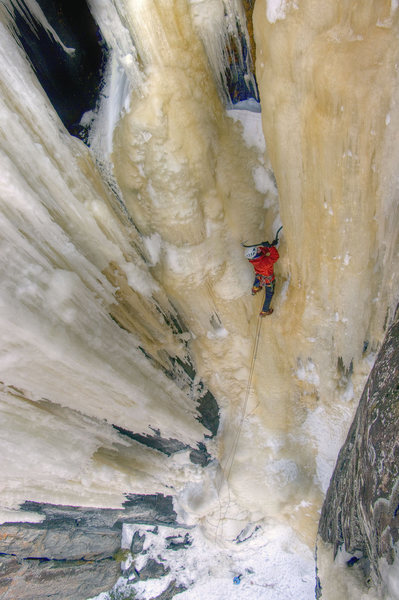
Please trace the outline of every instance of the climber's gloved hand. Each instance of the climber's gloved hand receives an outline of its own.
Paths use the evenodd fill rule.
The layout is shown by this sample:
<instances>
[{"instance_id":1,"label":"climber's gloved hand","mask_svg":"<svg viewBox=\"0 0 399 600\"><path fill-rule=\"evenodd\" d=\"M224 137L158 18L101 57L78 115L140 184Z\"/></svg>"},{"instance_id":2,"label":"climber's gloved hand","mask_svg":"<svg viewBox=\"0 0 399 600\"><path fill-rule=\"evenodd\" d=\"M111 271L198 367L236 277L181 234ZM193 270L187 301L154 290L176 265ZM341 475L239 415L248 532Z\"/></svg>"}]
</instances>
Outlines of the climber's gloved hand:
<instances>
[{"instance_id":1,"label":"climber's gloved hand","mask_svg":"<svg viewBox=\"0 0 399 600\"><path fill-rule=\"evenodd\" d=\"M276 246L278 243L278 239L276 239L278 238L274 239L270 245L272 246Z\"/></svg>"}]
</instances>

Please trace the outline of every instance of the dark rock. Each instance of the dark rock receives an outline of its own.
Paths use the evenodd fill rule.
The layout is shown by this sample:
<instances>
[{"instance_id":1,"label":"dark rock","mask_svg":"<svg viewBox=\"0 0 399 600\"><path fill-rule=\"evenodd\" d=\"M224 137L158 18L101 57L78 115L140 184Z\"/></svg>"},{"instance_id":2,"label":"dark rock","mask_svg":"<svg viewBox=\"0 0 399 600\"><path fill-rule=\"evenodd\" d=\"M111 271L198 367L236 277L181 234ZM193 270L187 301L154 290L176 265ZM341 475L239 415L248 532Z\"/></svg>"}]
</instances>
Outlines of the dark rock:
<instances>
[{"instance_id":1,"label":"dark rock","mask_svg":"<svg viewBox=\"0 0 399 600\"><path fill-rule=\"evenodd\" d=\"M166 549L177 550L183 549L189 547L192 543L192 541L189 534L187 533L184 537L180 536L172 536L165 538L168 542Z\"/></svg>"},{"instance_id":2,"label":"dark rock","mask_svg":"<svg viewBox=\"0 0 399 600\"><path fill-rule=\"evenodd\" d=\"M13 576L20 570L20 562L15 556L9 555L0 555L0 597L3 592L11 585Z\"/></svg>"},{"instance_id":3,"label":"dark rock","mask_svg":"<svg viewBox=\"0 0 399 600\"><path fill-rule=\"evenodd\" d=\"M146 563L144 567L138 572L139 579L143 581L150 579L158 579L166 575L170 572L170 568L165 566L161 563L155 560L150 558Z\"/></svg>"},{"instance_id":4,"label":"dark rock","mask_svg":"<svg viewBox=\"0 0 399 600\"><path fill-rule=\"evenodd\" d=\"M207 466L211 462L212 458L208 452L205 445L201 442L197 444L197 448L193 449L189 446L175 439L170 439L162 438L159 431L155 431L153 436L138 434L129 431L119 426L112 426L122 434L149 447L157 450L169 456L184 450L191 450L189 457L191 462L194 464L198 464L203 467Z\"/></svg>"},{"instance_id":5,"label":"dark rock","mask_svg":"<svg viewBox=\"0 0 399 600\"><path fill-rule=\"evenodd\" d=\"M141 582L148 580L160 580L169 574L165 584L169 581L169 585L158 598L170 598L186 589L182 584L177 585L173 577L173 566L175 562L173 555L174 551L184 551L192 545L192 540L189 532L181 527L172 530L160 526L161 531L160 536L157 528L139 526L133 529L132 544L136 550L141 546L145 536L146 543L142 550L141 555L135 554L133 561L123 574L124 583L117 586L116 594L124 586L128 593L137 593L140 597L143 593L148 600L150 592L144 593ZM139 571L136 565L143 565Z\"/></svg>"},{"instance_id":6,"label":"dark rock","mask_svg":"<svg viewBox=\"0 0 399 600\"><path fill-rule=\"evenodd\" d=\"M168 586L161 594L157 596L152 598L151 600L172 600L177 594L181 593L187 589L187 588L182 585L176 585L176 581L172 581Z\"/></svg>"},{"instance_id":7,"label":"dark rock","mask_svg":"<svg viewBox=\"0 0 399 600\"><path fill-rule=\"evenodd\" d=\"M197 464L203 467L207 466L211 462L212 458L208 452L205 445L202 443L197 444L197 449L192 450L190 453L190 460L193 464Z\"/></svg>"},{"instance_id":8,"label":"dark rock","mask_svg":"<svg viewBox=\"0 0 399 600\"><path fill-rule=\"evenodd\" d=\"M139 579L139 573L135 566L134 561L128 568L123 571L123 577L127 580L129 584L134 583L136 583Z\"/></svg>"},{"instance_id":9,"label":"dark rock","mask_svg":"<svg viewBox=\"0 0 399 600\"><path fill-rule=\"evenodd\" d=\"M260 526L252 524L248 524L239 534L234 541L238 544L243 543L247 541L253 537L260 528Z\"/></svg>"},{"instance_id":10,"label":"dark rock","mask_svg":"<svg viewBox=\"0 0 399 600\"><path fill-rule=\"evenodd\" d=\"M218 430L220 421L220 417L219 408L215 398L209 391L205 391L207 392L199 399L198 406L198 410L200 414L199 421L211 432L212 436L216 435Z\"/></svg>"},{"instance_id":11,"label":"dark rock","mask_svg":"<svg viewBox=\"0 0 399 600\"><path fill-rule=\"evenodd\" d=\"M351 556L363 558L353 562L353 569L359 569L366 584L380 585L381 579L379 560L384 557L390 565L394 559L394 545L399 537L399 518L397 509L399 500L399 321L395 321L389 330L369 377L345 443L340 452L322 510L319 526L319 536L323 541L331 544L335 555L341 545Z\"/></svg>"},{"instance_id":12,"label":"dark rock","mask_svg":"<svg viewBox=\"0 0 399 600\"><path fill-rule=\"evenodd\" d=\"M191 396L197 400L197 407L199 415L198 419L211 433L211 437L216 435L218 430L220 420L219 409L216 400L209 390L207 390L202 382L197 382L195 369L190 358L188 351L184 361L177 357L168 357L172 368L164 373L176 382L181 382L180 387L184 388L188 386Z\"/></svg>"},{"instance_id":13,"label":"dark rock","mask_svg":"<svg viewBox=\"0 0 399 600\"><path fill-rule=\"evenodd\" d=\"M105 530L114 529L120 532L124 522L167 525L176 526L176 514L173 508L173 497L160 494L147 495L141 494L127 494L122 509L109 509L78 507L40 503L27 501L19 509L31 512L35 512L45 516L45 529L57 529L64 528L90 530ZM33 529L43 527L43 523L37 524L26 524L22 524Z\"/></svg>"},{"instance_id":14,"label":"dark rock","mask_svg":"<svg viewBox=\"0 0 399 600\"><path fill-rule=\"evenodd\" d=\"M80 529L76 527L60 528L47 528L43 526L22 523L4 525L0 527L1 536L0 549L2 553L19 556L18 558L49 558L57 560L79 560L83 558L87 560L98 560L111 557L120 547L120 534L117 530L101 531L97 530L91 531L87 528Z\"/></svg>"},{"instance_id":15,"label":"dark rock","mask_svg":"<svg viewBox=\"0 0 399 600\"><path fill-rule=\"evenodd\" d=\"M81 561L43 561L26 559L19 562L13 557L1 557L0 567L3 573L3 563L10 576L1 577L0 584L0 600L82 600L109 589L114 585L120 573L119 564L110 559L89 562ZM18 569L15 568L18 562Z\"/></svg>"},{"instance_id":16,"label":"dark rock","mask_svg":"<svg viewBox=\"0 0 399 600\"><path fill-rule=\"evenodd\" d=\"M131 544L130 550L133 555L141 553L143 551L145 540L145 535L140 536L140 532L136 531L133 536Z\"/></svg>"},{"instance_id":17,"label":"dark rock","mask_svg":"<svg viewBox=\"0 0 399 600\"><path fill-rule=\"evenodd\" d=\"M169 456L177 452L190 448L191 447L175 439L162 438L160 434L159 430L154 430L154 435L146 435L134 433L119 426L115 425L113 427L122 434L146 446L157 450Z\"/></svg>"},{"instance_id":18,"label":"dark rock","mask_svg":"<svg viewBox=\"0 0 399 600\"><path fill-rule=\"evenodd\" d=\"M126 494L127 499L123 505L123 510L119 511L118 519L114 522L117 527L124 522L177 526L176 514L173 508L173 497L160 494L148 495Z\"/></svg>"},{"instance_id":19,"label":"dark rock","mask_svg":"<svg viewBox=\"0 0 399 600\"><path fill-rule=\"evenodd\" d=\"M315 595L315 599L318 600L322 597L322 589L319 577L316 577Z\"/></svg>"}]
</instances>

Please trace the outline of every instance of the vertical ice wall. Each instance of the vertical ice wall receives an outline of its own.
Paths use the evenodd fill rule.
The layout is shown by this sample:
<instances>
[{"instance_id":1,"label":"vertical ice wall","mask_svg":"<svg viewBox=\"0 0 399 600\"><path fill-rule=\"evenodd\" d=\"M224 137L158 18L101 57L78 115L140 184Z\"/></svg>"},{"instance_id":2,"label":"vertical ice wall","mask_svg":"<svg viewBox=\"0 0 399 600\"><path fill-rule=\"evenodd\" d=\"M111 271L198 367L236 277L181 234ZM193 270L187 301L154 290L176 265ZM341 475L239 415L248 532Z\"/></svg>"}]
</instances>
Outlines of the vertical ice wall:
<instances>
[{"instance_id":1,"label":"vertical ice wall","mask_svg":"<svg viewBox=\"0 0 399 600\"><path fill-rule=\"evenodd\" d=\"M254 19L258 46L257 73L262 92L262 112L264 129L279 189L281 211L288 248L292 281L290 293L295 294L296 310L304 319L309 333L313 307L323 307L323 326L329 339L327 348L334 362L340 355L346 369L361 356L366 342L372 345L381 338L381 331L395 309L397 297L397 224L398 212L397 145L398 48L397 44L398 14L389 0L377 3L369 1L360 4L323 2L317 17L313 2L285 3L283 13L271 13L271 2L258 2Z\"/></svg>"}]
</instances>

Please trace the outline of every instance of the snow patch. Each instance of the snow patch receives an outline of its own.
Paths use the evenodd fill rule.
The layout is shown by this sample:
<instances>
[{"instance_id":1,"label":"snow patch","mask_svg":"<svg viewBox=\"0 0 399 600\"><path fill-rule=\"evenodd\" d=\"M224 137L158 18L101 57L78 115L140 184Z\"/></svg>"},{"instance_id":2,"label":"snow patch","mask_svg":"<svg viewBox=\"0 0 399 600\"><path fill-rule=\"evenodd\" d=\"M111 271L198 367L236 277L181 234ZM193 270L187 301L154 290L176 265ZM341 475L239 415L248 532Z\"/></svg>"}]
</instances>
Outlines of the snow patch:
<instances>
[{"instance_id":1,"label":"snow patch","mask_svg":"<svg viewBox=\"0 0 399 600\"><path fill-rule=\"evenodd\" d=\"M346 432L343 426L345 422L350 423L350 419L352 415L351 409L338 404L334 407L329 409L319 405L314 411L310 412L304 424L304 429L307 435L313 442L317 448L316 461L316 474L315 481L320 487L324 495L327 491L339 451L345 439Z\"/></svg>"},{"instance_id":2,"label":"snow patch","mask_svg":"<svg viewBox=\"0 0 399 600\"><path fill-rule=\"evenodd\" d=\"M238 102L233 105L233 110L244 110L252 112L259 113L261 112L261 106L259 102L257 102L254 98L251 98Z\"/></svg>"},{"instance_id":3,"label":"snow patch","mask_svg":"<svg viewBox=\"0 0 399 600\"><path fill-rule=\"evenodd\" d=\"M288 291L290 283L290 277L288 277L283 283L280 293L280 305L287 300Z\"/></svg>"},{"instance_id":4,"label":"snow patch","mask_svg":"<svg viewBox=\"0 0 399 600\"><path fill-rule=\"evenodd\" d=\"M208 339L219 339L227 337L229 334L227 330L222 327L220 327L213 331L208 331L207 334Z\"/></svg>"},{"instance_id":5,"label":"snow patch","mask_svg":"<svg viewBox=\"0 0 399 600\"><path fill-rule=\"evenodd\" d=\"M395 558L393 564L388 564L387 560L384 558L379 561L379 566L382 577L384 584L384 590L387 598L391 600L399 600L399 569L398 544L395 544L394 548L394 552Z\"/></svg>"},{"instance_id":6,"label":"snow patch","mask_svg":"<svg viewBox=\"0 0 399 600\"><path fill-rule=\"evenodd\" d=\"M285 459L279 459L268 463L265 468L265 471L267 475L275 484L280 489L286 486L296 480L299 472L298 467L293 460Z\"/></svg>"},{"instance_id":7,"label":"snow patch","mask_svg":"<svg viewBox=\"0 0 399 600\"><path fill-rule=\"evenodd\" d=\"M260 193L265 194L270 193L274 196L278 195L277 194L277 190L274 182L266 168L262 164L253 169L252 173L256 188Z\"/></svg>"},{"instance_id":8,"label":"snow patch","mask_svg":"<svg viewBox=\"0 0 399 600\"><path fill-rule=\"evenodd\" d=\"M15 522L19 523L24 522L35 523L39 523L45 520L46 516L35 512L13 510L4 508L0 508L0 524L7 523Z\"/></svg>"},{"instance_id":9,"label":"snow patch","mask_svg":"<svg viewBox=\"0 0 399 600\"><path fill-rule=\"evenodd\" d=\"M123 524L123 548L129 549L134 535L145 536L143 552L124 563L130 567L114 588L114 592L134 591L141 600L148 600L161 594L172 581L187 588L176 596L182 600L231 600L235 598L242 600L282 600L308 600L313 597L314 587L314 563L312 551L300 541L289 527L281 525L268 526L264 524L254 524L243 529L236 542L227 548L216 544L204 537L200 527L192 528ZM142 569L149 558L163 564L168 573L159 579L138 580L135 570ZM102 593L93 600L110 600L111 595ZM180 543L186 546L180 548L173 544Z\"/></svg>"},{"instance_id":10,"label":"snow patch","mask_svg":"<svg viewBox=\"0 0 399 600\"><path fill-rule=\"evenodd\" d=\"M269 23L274 24L278 20L284 20L286 17L286 15L288 0L266 0L266 13L267 19Z\"/></svg>"},{"instance_id":11,"label":"snow patch","mask_svg":"<svg viewBox=\"0 0 399 600\"><path fill-rule=\"evenodd\" d=\"M149 237L143 237L142 239L149 256L151 262L151 266L155 266L159 262L161 250L162 240L161 236L157 233L155 233Z\"/></svg>"},{"instance_id":12,"label":"snow patch","mask_svg":"<svg viewBox=\"0 0 399 600\"><path fill-rule=\"evenodd\" d=\"M137 264L131 263L126 263L122 266L126 274L128 283L131 288L140 294L147 297L151 297L153 293L159 290L159 286L158 285L148 272L140 268Z\"/></svg>"},{"instance_id":13,"label":"snow patch","mask_svg":"<svg viewBox=\"0 0 399 600\"><path fill-rule=\"evenodd\" d=\"M48 289L45 296L47 305L66 323L72 323L76 315L76 307L73 300L78 301L81 294L84 293L84 287L80 279L76 273L60 269L55 269L49 280Z\"/></svg>"},{"instance_id":14,"label":"snow patch","mask_svg":"<svg viewBox=\"0 0 399 600\"><path fill-rule=\"evenodd\" d=\"M262 128L261 114L245 110L233 110L227 110L227 115L235 121L239 121L243 127L243 137L245 142L248 147L255 147L259 152L264 153L266 150L266 146Z\"/></svg>"},{"instance_id":15,"label":"snow patch","mask_svg":"<svg viewBox=\"0 0 399 600\"><path fill-rule=\"evenodd\" d=\"M320 383L320 379L315 365L311 359L309 358L305 364L300 359L298 362L298 368L295 375L299 380L308 382L318 387Z\"/></svg>"}]
</instances>

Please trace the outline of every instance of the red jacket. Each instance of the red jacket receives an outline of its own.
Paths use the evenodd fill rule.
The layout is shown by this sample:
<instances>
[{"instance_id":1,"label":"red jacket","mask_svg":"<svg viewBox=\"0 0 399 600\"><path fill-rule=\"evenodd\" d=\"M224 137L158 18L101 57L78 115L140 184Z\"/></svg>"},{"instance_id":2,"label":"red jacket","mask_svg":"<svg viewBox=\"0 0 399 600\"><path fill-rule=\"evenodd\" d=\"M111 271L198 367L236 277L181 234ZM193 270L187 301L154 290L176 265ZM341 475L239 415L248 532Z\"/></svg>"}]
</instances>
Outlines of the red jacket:
<instances>
[{"instance_id":1,"label":"red jacket","mask_svg":"<svg viewBox=\"0 0 399 600\"><path fill-rule=\"evenodd\" d=\"M267 277L272 277L272 280L274 280L274 263L279 259L279 254L275 246L269 247L260 247L259 251L262 255L258 257L249 261L253 266L256 273L263 275Z\"/></svg>"}]
</instances>

